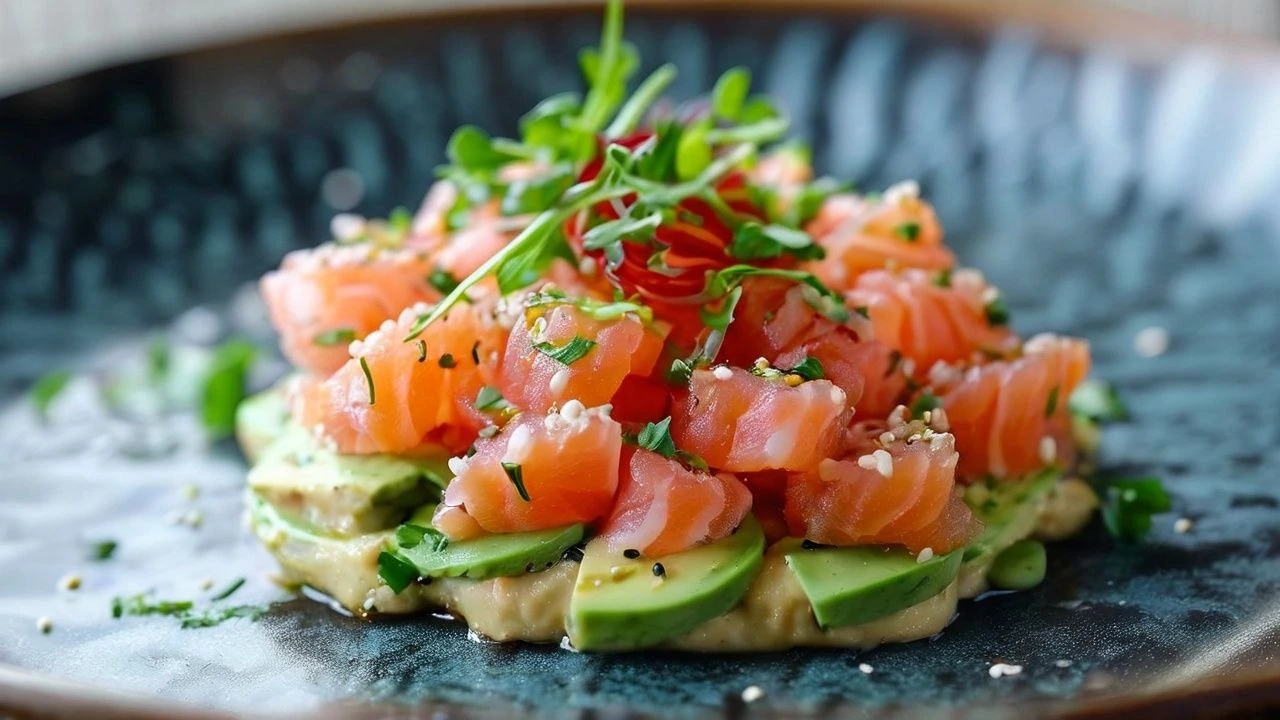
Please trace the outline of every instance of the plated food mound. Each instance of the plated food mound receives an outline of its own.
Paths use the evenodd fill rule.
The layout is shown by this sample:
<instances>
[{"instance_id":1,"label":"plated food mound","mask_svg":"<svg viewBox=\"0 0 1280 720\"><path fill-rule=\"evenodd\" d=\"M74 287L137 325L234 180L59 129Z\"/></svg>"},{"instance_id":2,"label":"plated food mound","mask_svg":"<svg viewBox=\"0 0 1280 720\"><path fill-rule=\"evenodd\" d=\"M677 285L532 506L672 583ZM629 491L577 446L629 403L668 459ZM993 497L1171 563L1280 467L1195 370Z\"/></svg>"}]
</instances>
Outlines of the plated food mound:
<instances>
[{"instance_id":1,"label":"plated food mound","mask_svg":"<svg viewBox=\"0 0 1280 720\"><path fill-rule=\"evenodd\" d=\"M295 375L240 407L238 435L253 464L247 497L253 528L293 580L320 590L357 615L444 610L489 639L567 643L583 651L661 646L697 650L756 650L823 645L864 647L931 636L953 617L957 601L993 586L1020 589L1038 584L1044 573L1044 548L1029 538L1069 536L1087 522L1097 499L1070 471L1078 455L1068 400L1087 375L1091 358L1085 341L1045 334L1025 340L1012 330L999 291L977 271L958 267L936 215L912 181L864 195L813 173L804 147L783 141L788 124L768 100L751 94L746 70L728 70L707 97L677 105L660 97L677 72L663 65L626 92L638 58L622 40L618 3L608 9L601 46L581 54L588 92L548 97L522 118L519 139L494 138L464 126L449 141L448 162L415 216L402 211L383 221L340 215L329 243L292 253L260 285Z\"/></svg>"}]
</instances>

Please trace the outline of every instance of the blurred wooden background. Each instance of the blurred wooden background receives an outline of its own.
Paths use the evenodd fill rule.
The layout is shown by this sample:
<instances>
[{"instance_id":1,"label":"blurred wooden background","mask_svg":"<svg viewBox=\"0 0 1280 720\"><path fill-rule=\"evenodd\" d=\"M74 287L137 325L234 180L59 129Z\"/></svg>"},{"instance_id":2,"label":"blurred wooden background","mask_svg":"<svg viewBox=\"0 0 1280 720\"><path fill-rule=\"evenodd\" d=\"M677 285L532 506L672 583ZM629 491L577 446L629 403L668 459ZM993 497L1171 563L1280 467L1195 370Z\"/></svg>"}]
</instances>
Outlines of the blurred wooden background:
<instances>
[{"instance_id":1,"label":"blurred wooden background","mask_svg":"<svg viewBox=\"0 0 1280 720\"><path fill-rule=\"evenodd\" d=\"M338 23L373 20L426 12L448 12L473 7L511 7L546 5L550 0L231 0L0 0L0 96L100 67L171 52L259 37L274 33L318 28ZM1018 10L1102 7L1170 19L1242 37L1270 39L1280 37L1280 0L998 0L992 4ZM899 0L893 7L953 5L960 9L972 6L970 0ZM848 0L848 4L887 7L892 3L863 0ZM598 5L599 0L563 0L560 4ZM740 0L702 0L730 7L742 4Z\"/></svg>"}]
</instances>

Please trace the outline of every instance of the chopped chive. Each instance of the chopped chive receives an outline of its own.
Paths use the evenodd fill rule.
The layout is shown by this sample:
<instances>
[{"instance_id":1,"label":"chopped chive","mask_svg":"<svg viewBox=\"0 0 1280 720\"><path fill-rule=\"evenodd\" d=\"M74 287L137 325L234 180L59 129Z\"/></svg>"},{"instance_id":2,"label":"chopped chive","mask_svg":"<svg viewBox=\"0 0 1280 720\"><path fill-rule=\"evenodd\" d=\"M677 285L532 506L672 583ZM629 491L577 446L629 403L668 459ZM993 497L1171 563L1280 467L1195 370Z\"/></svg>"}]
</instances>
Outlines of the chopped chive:
<instances>
[{"instance_id":1,"label":"chopped chive","mask_svg":"<svg viewBox=\"0 0 1280 720\"><path fill-rule=\"evenodd\" d=\"M477 410L485 411L490 410L500 410L509 407L509 405L499 390L495 387L487 385L481 388L477 395L475 405Z\"/></svg>"},{"instance_id":2,"label":"chopped chive","mask_svg":"<svg viewBox=\"0 0 1280 720\"><path fill-rule=\"evenodd\" d=\"M249 370L257 354L257 348L245 340L231 340L219 346L215 351L211 369L204 381L201 402L201 417L204 427L211 437L218 439L232 435L235 429L235 420L237 408L247 395Z\"/></svg>"},{"instance_id":3,"label":"chopped chive","mask_svg":"<svg viewBox=\"0 0 1280 720\"><path fill-rule=\"evenodd\" d=\"M1001 297L996 297L987 304L984 309L985 315L988 322L991 326L1007 325L1010 319L1009 313Z\"/></svg>"},{"instance_id":4,"label":"chopped chive","mask_svg":"<svg viewBox=\"0 0 1280 720\"><path fill-rule=\"evenodd\" d=\"M1058 403L1060 390L1060 386L1055 385L1050 392L1047 399L1045 410L1045 417L1050 417L1055 413Z\"/></svg>"},{"instance_id":5,"label":"chopped chive","mask_svg":"<svg viewBox=\"0 0 1280 720\"><path fill-rule=\"evenodd\" d=\"M942 406L942 402L939 398L928 392L924 392L913 401L909 408L911 413L912 417L917 419L923 417L924 412L934 410Z\"/></svg>"},{"instance_id":6,"label":"chopped chive","mask_svg":"<svg viewBox=\"0 0 1280 720\"><path fill-rule=\"evenodd\" d=\"M91 559L99 562L108 560L112 558L118 548L118 543L114 540L106 540L97 542L92 545Z\"/></svg>"},{"instance_id":7,"label":"chopped chive","mask_svg":"<svg viewBox=\"0 0 1280 720\"><path fill-rule=\"evenodd\" d=\"M211 600L216 601L220 601L229 597L242 587L246 583L246 578L238 578L230 583L227 587L218 593L212 596Z\"/></svg>"},{"instance_id":8,"label":"chopped chive","mask_svg":"<svg viewBox=\"0 0 1280 720\"><path fill-rule=\"evenodd\" d=\"M348 344L357 338L354 330L350 328L337 328L317 334L313 339L313 344L324 347Z\"/></svg>"},{"instance_id":9,"label":"chopped chive","mask_svg":"<svg viewBox=\"0 0 1280 720\"><path fill-rule=\"evenodd\" d=\"M428 284L443 295L447 295L459 286L459 280L446 270L441 269L437 269L430 274L427 279Z\"/></svg>"},{"instance_id":10,"label":"chopped chive","mask_svg":"<svg viewBox=\"0 0 1280 720\"><path fill-rule=\"evenodd\" d=\"M376 398L374 381L369 366L365 357L361 356L359 362L367 383L369 394L369 404L374 406Z\"/></svg>"},{"instance_id":11,"label":"chopped chive","mask_svg":"<svg viewBox=\"0 0 1280 720\"><path fill-rule=\"evenodd\" d=\"M909 221L898 224L894 229L894 234L901 239L909 243L913 243L918 241L921 229L919 222Z\"/></svg>"},{"instance_id":12,"label":"chopped chive","mask_svg":"<svg viewBox=\"0 0 1280 720\"><path fill-rule=\"evenodd\" d=\"M417 342L418 354L418 362L420 363L425 362L427 354L427 346L424 340L419 339Z\"/></svg>"},{"instance_id":13,"label":"chopped chive","mask_svg":"<svg viewBox=\"0 0 1280 720\"><path fill-rule=\"evenodd\" d=\"M472 359L474 364L478 366L480 363L480 357L479 353L480 341L476 340L471 348L470 355Z\"/></svg>"},{"instance_id":14,"label":"chopped chive","mask_svg":"<svg viewBox=\"0 0 1280 720\"><path fill-rule=\"evenodd\" d=\"M531 498L524 484L522 466L518 463L502 462L501 465L508 478L514 486L522 500L526 502L530 502Z\"/></svg>"},{"instance_id":15,"label":"chopped chive","mask_svg":"<svg viewBox=\"0 0 1280 720\"><path fill-rule=\"evenodd\" d=\"M673 419L669 416L656 423L648 423L641 429L636 438L638 446L643 449L652 451L671 459L678 451L668 429Z\"/></svg>"},{"instance_id":16,"label":"chopped chive","mask_svg":"<svg viewBox=\"0 0 1280 720\"><path fill-rule=\"evenodd\" d=\"M586 339L576 334L573 339L563 346L555 346L548 342L535 343L534 348L541 353L554 359L564 365L568 366L587 355L596 345L595 341Z\"/></svg>"},{"instance_id":17,"label":"chopped chive","mask_svg":"<svg viewBox=\"0 0 1280 720\"><path fill-rule=\"evenodd\" d=\"M935 275L933 279L933 284L938 287L947 288L951 287L952 269L950 268L944 268Z\"/></svg>"}]
</instances>

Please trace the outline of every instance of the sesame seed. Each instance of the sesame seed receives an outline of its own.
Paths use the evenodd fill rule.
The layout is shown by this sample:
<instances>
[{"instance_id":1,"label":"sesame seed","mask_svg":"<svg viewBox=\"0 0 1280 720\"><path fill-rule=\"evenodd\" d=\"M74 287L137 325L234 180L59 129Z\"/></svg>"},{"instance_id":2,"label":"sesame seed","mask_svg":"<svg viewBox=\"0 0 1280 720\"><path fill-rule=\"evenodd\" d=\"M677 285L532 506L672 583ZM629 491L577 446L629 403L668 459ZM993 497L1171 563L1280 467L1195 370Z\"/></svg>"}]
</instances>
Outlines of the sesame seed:
<instances>
[{"instance_id":1,"label":"sesame seed","mask_svg":"<svg viewBox=\"0 0 1280 720\"><path fill-rule=\"evenodd\" d=\"M878 438L879 442L883 444L888 444L894 442L896 438L894 434L887 431L880 434Z\"/></svg>"},{"instance_id":2,"label":"sesame seed","mask_svg":"<svg viewBox=\"0 0 1280 720\"><path fill-rule=\"evenodd\" d=\"M847 399L847 396L843 389L839 387L833 386L830 394L832 402L838 405L843 405Z\"/></svg>"},{"instance_id":3,"label":"sesame seed","mask_svg":"<svg viewBox=\"0 0 1280 720\"><path fill-rule=\"evenodd\" d=\"M36 624L37 629L42 633L47 634L51 632L54 626L51 618L47 616L43 616L37 619Z\"/></svg>"},{"instance_id":4,"label":"sesame seed","mask_svg":"<svg viewBox=\"0 0 1280 720\"><path fill-rule=\"evenodd\" d=\"M887 478L891 478L893 474L893 460L891 455L884 449L876 449L873 454L876 464L876 470L883 476Z\"/></svg>"},{"instance_id":5,"label":"sesame seed","mask_svg":"<svg viewBox=\"0 0 1280 720\"><path fill-rule=\"evenodd\" d=\"M585 411L585 407L581 401L573 399L565 403L560 412L561 416L566 420L570 422L577 421Z\"/></svg>"},{"instance_id":6,"label":"sesame seed","mask_svg":"<svg viewBox=\"0 0 1280 720\"><path fill-rule=\"evenodd\" d=\"M206 591L212 588L214 584L213 578L205 578L200 581L199 585L200 589Z\"/></svg>"},{"instance_id":7,"label":"sesame seed","mask_svg":"<svg viewBox=\"0 0 1280 720\"><path fill-rule=\"evenodd\" d=\"M583 275L589 277L593 277L597 270L598 265L596 260L593 258L588 256L583 258L579 263L579 272Z\"/></svg>"},{"instance_id":8,"label":"sesame seed","mask_svg":"<svg viewBox=\"0 0 1280 720\"><path fill-rule=\"evenodd\" d=\"M59 581L59 587L61 590L72 591L79 589L82 583L82 579L80 575L72 573L65 576Z\"/></svg>"},{"instance_id":9,"label":"sesame seed","mask_svg":"<svg viewBox=\"0 0 1280 720\"><path fill-rule=\"evenodd\" d=\"M636 549L625 549L623 552L623 556L628 559L636 559L640 557L640 551Z\"/></svg>"},{"instance_id":10,"label":"sesame seed","mask_svg":"<svg viewBox=\"0 0 1280 720\"><path fill-rule=\"evenodd\" d=\"M466 460L461 457L450 457L447 462L448 469L456 476L462 473L467 465Z\"/></svg>"},{"instance_id":11,"label":"sesame seed","mask_svg":"<svg viewBox=\"0 0 1280 720\"><path fill-rule=\"evenodd\" d=\"M949 419L943 407L932 409L929 424L932 429L939 432L945 432L949 430Z\"/></svg>"},{"instance_id":12,"label":"sesame seed","mask_svg":"<svg viewBox=\"0 0 1280 720\"><path fill-rule=\"evenodd\" d=\"M1185 534L1191 531L1194 526L1194 522L1191 518L1185 517L1181 517L1176 520L1174 524L1174 532L1181 534Z\"/></svg>"},{"instance_id":13,"label":"sesame seed","mask_svg":"<svg viewBox=\"0 0 1280 720\"><path fill-rule=\"evenodd\" d=\"M1003 663L995 663L989 669L989 673L990 677L995 678L1018 675L1022 672L1023 666Z\"/></svg>"},{"instance_id":14,"label":"sesame seed","mask_svg":"<svg viewBox=\"0 0 1280 720\"><path fill-rule=\"evenodd\" d=\"M742 700L747 703L752 703L762 698L765 694L762 688L753 684L744 689L741 694Z\"/></svg>"},{"instance_id":15,"label":"sesame seed","mask_svg":"<svg viewBox=\"0 0 1280 720\"><path fill-rule=\"evenodd\" d=\"M906 416L909 411L905 405L897 405L888 417L888 422L891 427L899 426L904 424Z\"/></svg>"},{"instance_id":16,"label":"sesame seed","mask_svg":"<svg viewBox=\"0 0 1280 720\"><path fill-rule=\"evenodd\" d=\"M872 470L876 469L876 460L874 456L870 454L859 456L858 461L857 460L859 466L865 469Z\"/></svg>"},{"instance_id":17,"label":"sesame seed","mask_svg":"<svg viewBox=\"0 0 1280 720\"><path fill-rule=\"evenodd\" d=\"M934 558L934 550L930 547L926 547L917 554L916 561L921 564L929 561Z\"/></svg>"},{"instance_id":18,"label":"sesame seed","mask_svg":"<svg viewBox=\"0 0 1280 720\"><path fill-rule=\"evenodd\" d=\"M1141 357L1153 358L1164 354L1168 349L1170 342L1170 337L1168 332L1164 327L1152 326L1143 329L1136 334L1133 342L1135 350Z\"/></svg>"},{"instance_id":19,"label":"sesame seed","mask_svg":"<svg viewBox=\"0 0 1280 720\"><path fill-rule=\"evenodd\" d=\"M731 369L726 366L717 366L712 370L713 377L718 380L730 380L733 376Z\"/></svg>"},{"instance_id":20,"label":"sesame seed","mask_svg":"<svg viewBox=\"0 0 1280 720\"><path fill-rule=\"evenodd\" d=\"M860 663L858 668L862 673L867 675L871 674L874 670L873 666L867 663Z\"/></svg>"},{"instance_id":21,"label":"sesame seed","mask_svg":"<svg viewBox=\"0 0 1280 720\"><path fill-rule=\"evenodd\" d=\"M332 218L330 230L333 237L338 240L349 241L357 239L364 234L366 227L366 219L358 214L346 213L339 213Z\"/></svg>"},{"instance_id":22,"label":"sesame seed","mask_svg":"<svg viewBox=\"0 0 1280 720\"><path fill-rule=\"evenodd\" d=\"M918 182L914 180L905 180L894 184L887 188L882 195L883 202L887 205L899 205L903 200L919 198L920 193L920 188Z\"/></svg>"},{"instance_id":23,"label":"sesame seed","mask_svg":"<svg viewBox=\"0 0 1280 720\"><path fill-rule=\"evenodd\" d=\"M549 390L553 395L558 396L563 393L567 386L569 378L567 368L561 368L554 373L551 378L549 384Z\"/></svg>"},{"instance_id":24,"label":"sesame seed","mask_svg":"<svg viewBox=\"0 0 1280 720\"><path fill-rule=\"evenodd\" d=\"M753 365L755 369L760 370L765 370L769 368L770 364L766 358L762 357L759 357L755 360Z\"/></svg>"},{"instance_id":25,"label":"sesame seed","mask_svg":"<svg viewBox=\"0 0 1280 720\"><path fill-rule=\"evenodd\" d=\"M366 611L372 610L375 604L375 599L371 596L365 599L361 607Z\"/></svg>"},{"instance_id":26,"label":"sesame seed","mask_svg":"<svg viewBox=\"0 0 1280 720\"><path fill-rule=\"evenodd\" d=\"M1073 661L1069 659L1060 659L1053 662L1056 668L1067 668L1073 666Z\"/></svg>"},{"instance_id":27,"label":"sesame seed","mask_svg":"<svg viewBox=\"0 0 1280 720\"><path fill-rule=\"evenodd\" d=\"M1041 461L1047 464L1053 463L1057 457L1057 449L1056 442L1052 436L1045 436L1040 439L1038 450L1039 452L1039 457Z\"/></svg>"},{"instance_id":28,"label":"sesame seed","mask_svg":"<svg viewBox=\"0 0 1280 720\"><path fill-rule=\"evenodd\" d=\"M989 304L996 301L999 297L999 292L997 288L992 286L987 286L982 293L982 300L983 304Z\"/></svg>"}]
</instances>

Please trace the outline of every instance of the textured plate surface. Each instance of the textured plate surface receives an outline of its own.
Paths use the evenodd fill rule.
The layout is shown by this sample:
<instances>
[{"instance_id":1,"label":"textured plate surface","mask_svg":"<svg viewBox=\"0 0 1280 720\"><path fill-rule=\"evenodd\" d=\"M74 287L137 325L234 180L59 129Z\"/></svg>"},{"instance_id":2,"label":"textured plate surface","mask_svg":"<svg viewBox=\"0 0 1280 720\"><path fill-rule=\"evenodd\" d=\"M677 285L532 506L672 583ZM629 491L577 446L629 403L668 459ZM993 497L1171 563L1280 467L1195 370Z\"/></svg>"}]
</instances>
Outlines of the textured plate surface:
<instances>
[{"instance_id":1,"label":"textured plate surface","mask_svg":"<svg viewBox=\"0 0 1280 720\"><path fill-rule=\"evenodd\" d=\"M417 202L452 126L463 121L510 133L520 113L545 94L576 86L572 50L594 39L595 18L576 14L362 28L145 63L0 102L0 417L0 663L89 685L234 712L364 712L369 703L457 703L462 712L650 712L981 717L1072 711L1085 702L1180 690L1204 679L1280 669L1280 485L1280 269L1280 86L1202 53L1171 54L1166 62L1136 67L1114 48L1048 49L1026 28L964 37L921 21L823 16L717 17L638 13L628 32L651 68L664 59L679 63L678 98L708 88L718 70L742 63L789 108L822 169L872 189L905 177L920 177L960 256L1003 287L1017 329L1076 333L1093 341L1097 375L1115 382L1135 412L1134 421L1107 429L1101 463L1110 470L1163 476L1176 502L1143 547L1115 548L1096 525L1079 540L1051 547L1049 582L1037 590L963 603L955 623L936 639L864 653L799 651L763 656L577 655L551 648L472 643L461 626L434 619L363 623L304 600L282 601L262 620L187 631L165 617L111 619L110 598L154 589L156 597L213 603L200 581L249 580L225 605L285 599L267 579L273 565L239 524L243 462L229 446L206 449L189 417L137 420L102 408L86 379L74 384L41 424L19 394L36 376L54 367L98 370L141 362L140 344L159 328L199 341L227 332L262 334L261 312L245 285L290 249L320 240L335 209L379 214ZM1148 359L1134 351L1134 336L1152 326L1168 331L1168 352ZM0 706L32 702L31 686L0 673ZM85 560L90 542L119 539L117 557L103 564ZM1021 675L993 679L987 671L995 661L1022 665ZM57 591L58 578L74 570L84 577L79 592ZM167 521L193 509L204 516L200 529ZM754 683L766 696L747 708L739 693ZM35 629L40 615L54 619L51 635ZM187 482L202 489L194 502L179 492ZM1190 533L1174 532L1179 517L1195 521Z\"/></svg>"}]
</instances>

